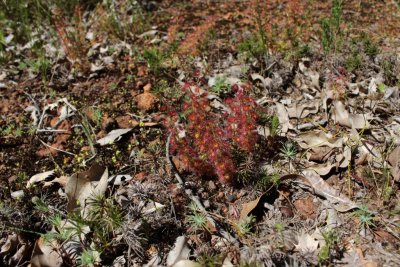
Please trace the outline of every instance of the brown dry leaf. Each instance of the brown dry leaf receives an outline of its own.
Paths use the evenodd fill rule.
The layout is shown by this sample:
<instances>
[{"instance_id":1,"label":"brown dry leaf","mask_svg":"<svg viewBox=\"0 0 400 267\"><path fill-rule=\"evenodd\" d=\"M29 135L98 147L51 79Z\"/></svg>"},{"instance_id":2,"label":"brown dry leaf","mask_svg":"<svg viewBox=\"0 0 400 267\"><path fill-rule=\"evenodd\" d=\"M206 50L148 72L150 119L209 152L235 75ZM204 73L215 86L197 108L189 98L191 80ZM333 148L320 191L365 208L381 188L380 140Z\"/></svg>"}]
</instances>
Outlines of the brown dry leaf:
<instances>
[{"instance_id":1,"label":"brown dry leaf","mask_svg":"<svg viewBox=\"0 0 400 267\"><path fill-rule=\"evenodd\" d=\"M313 148L308 159L311 161L320 162L325 162L334 151L334 148L328 147L316 147L318 148Z\"/></svg>"},{"instance_id":2,"label":"brown dry leaf","mask_svg":"<svg viewBox=\"0 0 400 267\"><path fill-rule=\"evenodd\" d=\"M55 267L62 266L63 262L63 261L59 254L54 248L59 246L58 245L54 240L51 244L49 244L45 241L43 237L40 237L35 243L35 244L30 262L32 267L50 267L48 266Z\"/></svg>"},{"instance_id":3,"label":"brown dry leaf","mask_svg":"<svg viewBox=\"0 0 400 267\"><path fill-rule=\"evenodd\" d=\"M6 241L1 248L0 252L0 256L3 256L8 254L9 253L10 253L16 249L19 242L19 237L15 233L11 235L8 235Z\"/></svg>"},{"instance_id":4,"label":"brown dry leaf","mask_svg":"<svg viewBox=\"0 0 400 267\"><path fill-rule=\"evenodd\" d=\"M390 171L395 181L399 181L400 179L400 146L398 146L392 151L388 158L388 162L390 163L391 167Z\"/></svg>"},{"instance_id":5,"label":"brown dry leaf","mask_svg":"<svg viewBox=\"0 0 400 267\"><path fill-rule=\"evenodd\" d=\"M318 173L313 170L308 169L303 171L303 175L294 174L290 174L282 176L280 180L295 180L293 181L299 180L301 185L307 186L311 192L326 199L337 211L341 212L345 212L354 209L358 207L355 203L342 194L340 194L321 178Z\"/></svg>"},{"instance_id":6,"label":"brown dry leaf","mask_svg":"<svg viewBox=\"0 0 400 267\"><path fill-rule=\"evenodd\" d=\"M279 122L282 128L281 127L281 132L286 134L289 129L293 129L293 127L289 120L289 116L287 111L284 105L280 103L276 103L277 113L278 119L279 117Z\"/></svg>"},{"instance_id":7,"label":"brown dry leaf","mask_svg":"<svg viewBox=\"0 0 400 267\"><path fill-rule=\"evenodd\" d=\"M148 73L148 69L147 65L139 65L137 68L137 76L139 77L143 77L147 75Z\"/></svg>"},{"instance_id":8,"label":"brown dry leaf","mask_svg":"<svg viewBox=\"0 0 400 267\"><path fill-rule=\"evenodd\" d=\"M144 94L145 93L150 93L151 88L151 84L149 83L147 84L143 87Z\"/></svg>"},{"instance_id":9,"label":"brown dry leaf","mask_svg":"<svg viewBox=\"0 0 400 267\"><path fill-rule=\"evenodd\" d=\"M107 188L108 180L108 172L107 168L102 167L98 164L94 164L90 169L84 172L73 174L69 179L65 187L65 191L68 197L68 203L67 210L71 211L78 206L78 205L82 207L82 213L85 217L90 206L85 203L88 198L95 196L104 194ZM97 185L93 184L98 181Z\"/></svg>"},{"instance_id":10,"label":"brown dry leaf","mask_svg":"<svg viewBox=\"0 0 400 267\"><path fill-rule=\"evenodd\" d=\"M242 220L249 216L257 207L259 207L261 199L265 196L266 193L263 193L261 196L254 200L243 204L242 207L242 209L240 215L240 220Z\"/></svg>"},{"instance_id":11,"label":"brown dry leaf","mask_svg":"<svg viewBox=\"0 0 400 267\"><path fill-rule=\"evenodd\" d=\"M144 92L144 93L137 95L135 99L136 99L138 108L143 111L148 111L154 109L159 100L158 99L154 94L148 92Z\"/></svg>"}]
</instances>

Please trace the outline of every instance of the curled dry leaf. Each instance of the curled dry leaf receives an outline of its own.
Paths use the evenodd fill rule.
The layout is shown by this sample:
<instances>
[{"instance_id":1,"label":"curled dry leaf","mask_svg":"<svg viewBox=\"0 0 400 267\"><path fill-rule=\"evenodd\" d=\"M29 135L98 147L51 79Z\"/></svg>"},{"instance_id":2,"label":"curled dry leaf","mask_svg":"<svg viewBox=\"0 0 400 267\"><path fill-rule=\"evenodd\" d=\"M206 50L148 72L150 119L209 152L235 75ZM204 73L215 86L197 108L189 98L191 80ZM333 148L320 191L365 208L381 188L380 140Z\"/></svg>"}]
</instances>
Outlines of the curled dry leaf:
<instances>
[{"instance_id":1,"label":"curled dry leaf","mask_svg":"<svg viewBox=\"0 0 400 267\"><path fill-rule=\"evenodd\" d=\"M315 100L313 101L309 101L306 103L298 104L300 103L295 103L289 107L288 107L287 111L290 118L304 118L308 116L310 114L314 114L318 112L319 108L320 101L319 100Z\"/></svg>"},{"instance_id":2,"label":"curled dry leaf","mask_svg":"<svg viewBox=\"0 0 400 267\"><path fill-rule=\"evenodd\" d=\"M284 105L280 103L276 103L277 113L278 119L279 117L279 122L282 128L281 127L281 132L286 134L289 129L293 129L293 127L290 122L288 113Z\"/></svg>"},{"instance_id":3,"label":"curled dry leaf","mask_svg":"<svg viewBox=\"0 0 400 267\"><path fill-rule=\"evenodd\" d=\"M123 135L131 131L132 129L133 128L129 128L125 129L119 129L113 130L104 137L98 140L96 142L102 146L109 144L111 144L121 139L122 135Z\"/></svg>"},{"instance_id":4,"label":"curled dry leaf","mask_svg":"<svg viewBox=\"0 0 400 267\"><path fill-rule=\"evenodd\" d=\"M309 188L311 192L326 199L337 211L341 212L345 212L359 207L359 206L345 196L340 194L322 179L318 174L318 173L313 170L308 169L303 171L303 175L293 174L286 175L281 178L281 180L292 180L296 181L296 180L300 181L300 184L304 185Z\"/></svg>"},{"instance_id":5,"label":"curled dry leaf","mask_svg":"<svg viewBox=\"0 0 400 267\"><path fill-rule=\"evenodd\" d=\"M346 127L358 129L369 128L369 120L371 120L372 119L370 114L350 114L346 109L344 104L340 101L335 101L334 104L334 109L333 116L335 123L339 123L342 126L346 126Z\"/></svg>"},{"instance_id":6,"label":"curled dry leaf","mask_svg":"<svg viewBox=\"0 0 400 267\"><path fill-rule=\"evenodd\" d=\"M54 170L50 170L52 171L49 171L33 175L29 180L27 183L26 187L29 188L35 183L46 180L47 179L54 175L55 171Z\"/></svg>"},{"instance_id":7,"label":"curled dry leaf","mask_svg":"<svg viewBox=\"0 0 400 267\"><path fill-rule=\"evenodd\" d=\"M9 253L10 253L16 249L19 242L19 238L17 234L13 233L15 234L9 235L8 236L6 240L6 241L1 248L0 252L0 256L6 255Z\"/></svg>"},{"instance_id":8,"label":"curled dry leaf","mask_svg":"<svg viewBox=\"0 0 400 267\"><path fill-rule=\"evenodd\" d=\"M254 200L243 204L240 216L241 221L242 220L247 217L248 217L249 214L259 206L260 202L260 201L265 194L262 194L261 196Z\"/></svg>"},{"instance_id":9,"label":"curled dry leaf","mask_svg":"<svg viewBox=\"0 0 400 267\"><path fill-rule=\"evenodd\" d=\"M324 146L327 146L333 148L338 148L342 147L344 143L343 138L334 136L329 133L326 133L322 131L312 131L314 132L309 132L302 134L301 134L296 138L295 139L298 143L298 144L301 148L306 149Z\"/></svg>"},{"instance_id":10,"label":"curled dry leaf","mask_svg":"<svg viewBox=\"0 0 400 267\"><path fill-rule=\"evenodd\" d=\"M53 185L55 183L57 183L64 187L67 183L69 178L68 176L62 176L58 177L50 181L46 182L45 182L43 187L47 187Z\"/></svg>"}]
</instances>

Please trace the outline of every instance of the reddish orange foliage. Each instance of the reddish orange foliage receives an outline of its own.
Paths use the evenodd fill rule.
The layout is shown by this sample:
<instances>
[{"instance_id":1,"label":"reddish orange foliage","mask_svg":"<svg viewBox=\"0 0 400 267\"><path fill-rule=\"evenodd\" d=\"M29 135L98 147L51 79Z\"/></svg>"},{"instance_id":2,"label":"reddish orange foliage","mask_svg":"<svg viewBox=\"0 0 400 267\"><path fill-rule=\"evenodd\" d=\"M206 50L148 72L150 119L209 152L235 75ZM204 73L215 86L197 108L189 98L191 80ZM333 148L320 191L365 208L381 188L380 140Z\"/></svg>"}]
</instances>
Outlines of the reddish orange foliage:
<instances>
[{"instance_id":1,"label":"reddish orange foliage","mask_svg":"<svg viewBox=\"0 0 400 267\"><path fill-rule=\"evenodd\" d=\"M210 16L204 20L204 23L199 25L200 26L195 27L193 32L189 34L186 38L182 43L177 52L183 55L191 55L195 56L199 53L198 48L198 46L204 37L207 32L208 31L215 26L217 20L217 16Z\"/></svg>"}]
</instances>

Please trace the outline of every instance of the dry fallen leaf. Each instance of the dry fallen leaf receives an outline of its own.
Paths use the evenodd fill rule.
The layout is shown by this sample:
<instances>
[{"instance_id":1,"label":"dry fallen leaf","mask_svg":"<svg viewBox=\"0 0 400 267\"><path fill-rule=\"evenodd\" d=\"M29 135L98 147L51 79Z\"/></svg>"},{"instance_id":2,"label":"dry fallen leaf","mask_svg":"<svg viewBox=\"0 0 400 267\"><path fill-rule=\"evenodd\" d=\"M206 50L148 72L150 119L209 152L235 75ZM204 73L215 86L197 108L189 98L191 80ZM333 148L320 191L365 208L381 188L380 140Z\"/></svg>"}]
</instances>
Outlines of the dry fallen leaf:
<instances>
[{"instance_id":1,"label":"dry fallen leaf","mask_svg":"<svg viewBox=\"0 0 400 267\"><path fill-rule=\"evenodd\" d=\"M400 146L398 146L392 151L388 158L388 162L390 163L391 167L390 171L395 181L399 181L400 179Z\"/></svg>"},{"instance_id":2,"label":"dry fallen leaf","mask_svg":"<svg viewBox=\"0 0 400 267\"><path fill-rule=\"evenodd\" d=\"M315 171L311 170L304 170L303 173L304 177L309 183L311 187L316 194L326 198L333 206L337 211L341 212L345 212L358 207L355 203L343 195L341 195L321 178Z\"/></svg>"},{"instance_id":3,"label":"dry fallen leaf","mask_svg":"<svg viewBox=\"0 0 400 267\"><path fill-rule=\"evenodd\" d=\"M319 242L316 240L311 235L307 234L302 234L298 236L298 243L299 244L295 245L296 250L300 252L302 255L306 255L312 253L314 253L318 248Z\"/></svg>"},{"instance_id":4,"label":"dry fallen leaf","mask_svg":"<svg viewBox=\"0 0 400 267\"><path fill-rule=\"evenodd\" d=\"M287 133L288 130L293 128L289 120L289 116L287 111L284 105L280 103L276 103L277 113L278 119L279 117L279 122L282 128L281 127L281 132L283 133Z\"/></svg>"},{"instance_id":5,"label":"dry fallen leaf","mask_svg":"<svg viewBox=\"0 0 400 267\"><path fill-rule=\"evenodd\" d=\"M132 129L133 128L129 128L125 129L119 129L113 130L104 137L98 140L96 142L102 146L106 145L111 144L121 139L122 135L123 135L131 131Z\"/></svg>"},{"instance_id":6,"label":"dry fallen leaf","mask_svg":"<svg viewBox=\"0 0 400 267\"><path fill-rule=\"evenodd\" d=\"M50 177L54 175L55 171L54 170L50 170L52 171L49 171L33 175L29 180L27 183L26 187L29 188L30 188L32 184L45 180Z\"/></svg>"},{"instance_id":7,"label":"dry fallen leaf","mask_svg":"<svg viewBox=\"0 0 400 267\"><path fill-rule=\"evenodd\" d=\"M338 148L342 147L344 142L343 138L334 136L332 134L323 132L324 131L311 131L313 132L309 132L302 134L298 135L298 137L294 139L298 142L298 143L301 148L305 149L314 148L322 146L327 146L333 148Z\"/></svg>"},{"instance_id":8,"label":"dry fallen leaf","mask_svg":"<svg viewBox=\"0 0 400 267\"><path fill-rule=\"evenodd\" d=\"M369 128L369 120L373 119L371 118L370 114L350 114L346 109L345 105L340 101L335 101L334 104L334 109L333 116L335 123L339 123L341 126L345 126L351 128L360 129L364 129Z\"/></svg>"},{"instance_id":9,"label":"dry fallen leaf","mask_svg":"<svg viewBox=\"0 0 400 267\"><path fill-rule=\"evenodd\" d=\"M82 208L82 213L84 218L91 206L85 203L87 199L96 196L104 194L107 188L108 180L108 172L107 168L102 167L98 164L94 164L89 170L84 172L73 174L68 181L65 187L65 191L68 197L68 205L67 210L70 211L77 207L79 204ZM97 185L94 184L98 181Z\"/></svg>"},{"instance_id":10,"label":"dry fallen leaf","mask_svg":"<svg viewBox=\"0 0 400 267\"><path fill-rule=\"evenodd\" d=\"M59 246L54 240L51 244L50 244L45 241L43 237L40 237L35 243L35 244L30 262L32 267L55 267L62 266L63 262L63 261L59 253L54 249Z\"/></svg>"},{"instance_id":11,"label":"dry fallen leaf","mask_svg":"<svg viewBox=\"0 0 400 267\"><path fill-rule=\"evenodd\" d=\"M169 253L167 257L167 266L173 266L181 260L185 260L188 259L190 251L187 245L187 238L184 236L179 236L176 240L174 247Z\"/></svg>"},{"instance_id":12,"label":"dry fallen leaf","mask_svg":"<svg viewBox=\"0 0 400 267\"><path fill-rule=\"evenodd\" d=\"M44 183L43 187L47 187L53 185L51 184L57 183L64 187L67 183L69 178L68 176L61 176L59 177L58 177L50 181Z\"/></svg>"}]
</instances>

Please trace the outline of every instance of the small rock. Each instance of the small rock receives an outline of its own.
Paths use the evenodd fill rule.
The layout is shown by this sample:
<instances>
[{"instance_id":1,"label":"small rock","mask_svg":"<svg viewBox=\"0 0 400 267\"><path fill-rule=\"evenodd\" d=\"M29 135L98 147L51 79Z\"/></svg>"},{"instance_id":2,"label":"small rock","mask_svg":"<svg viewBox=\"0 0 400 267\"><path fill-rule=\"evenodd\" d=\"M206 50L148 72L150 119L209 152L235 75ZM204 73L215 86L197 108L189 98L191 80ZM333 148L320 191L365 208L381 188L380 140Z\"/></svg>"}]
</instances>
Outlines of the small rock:
<instances>
[{"instance_id":1,"label":"small rock","mask_svg":"<svg viewBox=\"0 0 400 267\"><path fill-rule=\"evenodd\" d=\"M293 217L294 215L292 209L288 206L282 206L280 209L280 211L283 217L286 218Z\"/></svg>"},{"instance_id":2,"label":"small rock","mask_svg":"<svg viewBox=\"0 0 400 267\"><path fill-rule=\"evenodd\" d=\"M138 173L134 176L135 181L136 180L139 181L143 181L145 180L147 176L145 172L140 172Z\"/></svg>"},{"instance_id":3,"label":"small rock","mask_svg":"<svg viewBox=\"0 0 400 267\"><path fill-rule=\"evenodd\" d=\"M235 195L231 195L231 194L227 196L227 200L230 202L234 202L236 200L236 196Z\"/></svg>"},{"instance_id":4,"label":"small rock","mask_svg":"<svg viewBox=\"0 0 400 267\"><path fill-rule=\"evenodd\" d=\"M308 198L299 199L297 200L293 203L297 211L300 213L301 217L305 218L306 219L315 219L317 216L317 207L315 203L313 202L313 198L311 197L306 197Z\"/></svg>"},{"instance_id":5,"label":"small rock","mask_svg":"<svg viewBox=\"0 0 400 267\"><path fill-rule=\"evenodd\" d=\"M210 208L210 201L209 200L205 200L203 203L205 208Z\"/></svg>"},{"instance_id":6,"label":"small rock","mask_svg":"<svg viewBox=\"0 0 400 267\"><path fill-rule=\"evenodd\" d=\"M152 93L146 92L142 94L136 96L137 105L140 110L145 111L153 110L158 102L158 98L154 95Z\"/></svg>"},{"instance_id":7,"label":"small rock","mask_svg":"<svg viewBox=\"0 0 400 267\"><path fill-rule=\"evenodd\" d=\"M119 128L125 129L128 128L132 128L136 127L139 123L135 120L130 117L129 115L124 115L126 116L120 116L115 119Z\"/></svg>"},{"instance_id":8,"label":"small rock","mask_svg":"<svg viewBox=\"0 0 400 267\"><path fill-rule=\"evenodd\" d=\"M224 193L223 192L219 192L217 197L220 199L222 199L224 197Z\"/></svg>"},{"instance_id":9,"label":"small rock","mask_svg":"<svg viewBox=\"0 0 400 267\"><path fill-rule=\"evenodd\" d=\"M214 182L210 180L208 183L208 186L209 190L216 190L217 188Z\"/></svg>"},{"instance_id":10,"label":"small rock","mask_svg":"<svg viewBox=\"0 0 400 267\"><path fill-rule=\"evenodd\" d=\"M23 190L19 190L17 191L11 192L11 197L14 199L19 199L23 197L24 196L24 192Z\"/></svg>"}]
</instances>

